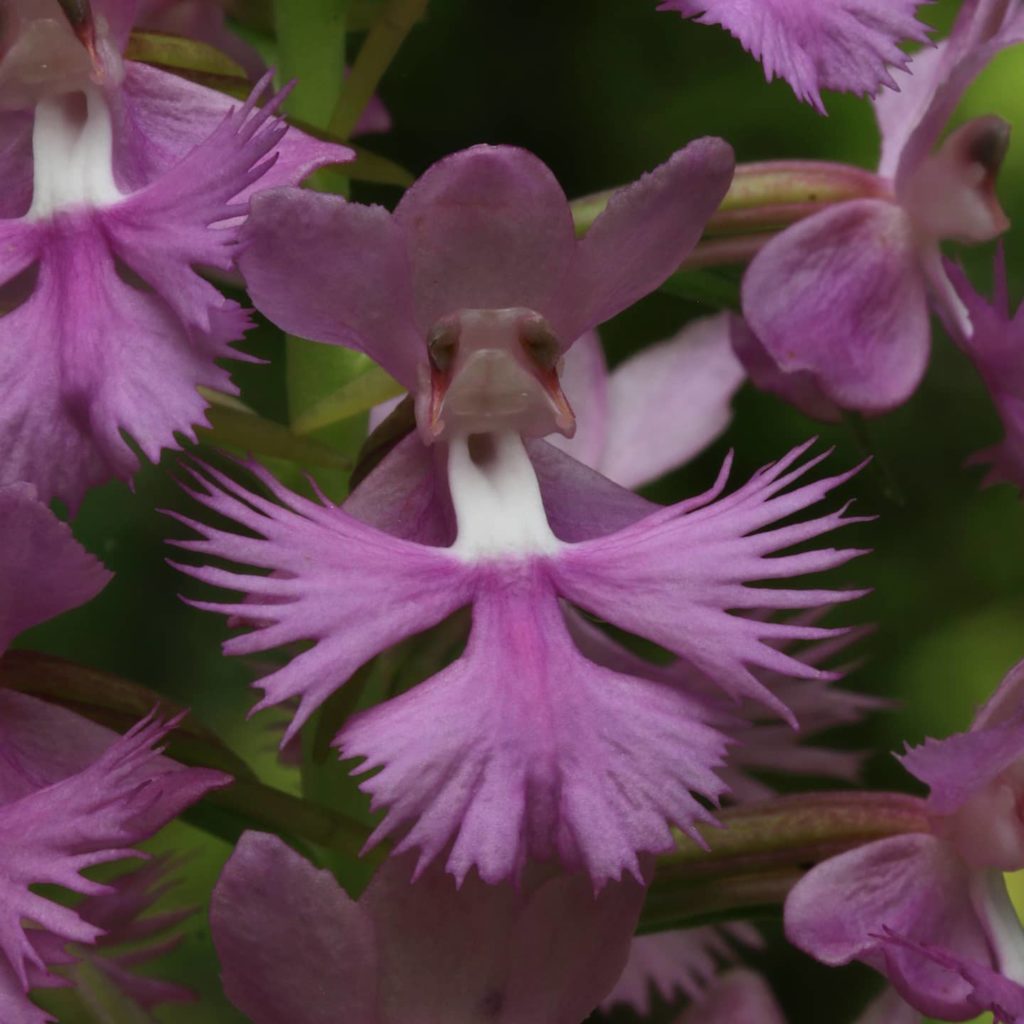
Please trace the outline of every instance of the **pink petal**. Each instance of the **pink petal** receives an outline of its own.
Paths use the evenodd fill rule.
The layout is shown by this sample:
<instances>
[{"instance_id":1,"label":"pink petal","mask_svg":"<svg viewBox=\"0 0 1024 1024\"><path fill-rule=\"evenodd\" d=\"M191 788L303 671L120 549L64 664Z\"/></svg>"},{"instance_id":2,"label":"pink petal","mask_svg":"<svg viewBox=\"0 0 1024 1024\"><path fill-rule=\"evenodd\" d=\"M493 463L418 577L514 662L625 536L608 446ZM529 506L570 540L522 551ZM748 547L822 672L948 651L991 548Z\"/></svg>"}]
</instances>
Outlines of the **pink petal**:
<instances>
[{"instance_id":1,"label":"pink petal","mask_svg":"<svg viewBox=\"0 0 1024 1024\"><path fill-rule=\"evenodd\" d=\"M939 946L923 942L914 942L892 936L894 944L925 957L934 965L952 974L951 984L956 984L955 977L961 979L971 987L970 1000L972 1014L990 1011L994 1013L996 1023L1014 1024L1024 1018L1024 987L1006 977L986 964L974 962L951 953Z\"/></svg>"},{"instance_id":2,"label":"pink petal","mask_svg":"<svg viewBox=\"0 0 1024 1024\"><path fill-rule=\"evenodd\" d=\"M599 469L608 438L608 394L609 374L600 340L596 332L591 331L579 338L564 355L559 380L563 391L576 417L576 430L572 439L556 433L546 438L547 443L570 455L574 460L593 469Z\"/></svg>"},{"instance_id":3,"label":"pink petal","mask_svg":"<svg viewBox=\"0 0 1024 1024\"><path fill-rule=\"evenodd\" d=\"M745 0L663 0L658 10L673 10L685 17L697 17L702 24L721 25L763 64L768 82L778 76L789 82L798 98L825 113L819 90L826 88L867 96L876 93L880 86L898 87L890 74L890 67L906 68L908 60L899 45L902 40L927 41L927 27L915 18L915 11L925 0L814 0L813 5L799 0L760 0L753 6Z\"/></svg>"},{"instance_id":4,"label":"pink petal","mask_svg":"<svg viewBox=\"0 0 1024 1024\"><path fill-rule=\"evenodd\" d=\"M573 223L564 192L546 165L531 153L514 147L479 145L444 158L433 165L405 193L394 214L395 223L404 233L412 267L415 316L421 339L439 318L460 309L525 307L540 313L554 324L559 287L573 259L575 247ZM561 337L566 346L583 332L583 328Z\"/></svg>"},{"instance_id":5,"label":"pink petal","mask_svg":"<svg viewBox=\"0 0 1024 1024\"><path fill-rule=\"evenodd\" d=\"M841 407L871 412L882 412L903 403L917 387L927 366L930 336L924 284L911 223L900 207L883 200L867 199L842 203L794 225L769 242L752 261L743 281L743 312L752 330L784 373L809 372L826 396Z\"/></svg>"},{"instance_id":6,"label":"pink petal","mask_svg":"<svg viewBox=\"0 0 1024 1024\"><path fill-rule=\"evenodd\" d=\"M213 891L210 924L221 967L225 995L255 1024L337 1024L341 1012L358 1024L380 1024L375 1008L378 981L376 944L373 921L363 906L351 901L328 871L315 868L275 836L247 831L237 844Z\"/></svg>"},{"instance_id":7,"label":"pink petal","mask_svg":"<svg viewBox=\"0 0 1024 1024\"><path fill-rule=\"evenodd\" d=\"M488 886L471 876L460 889L440 871L432 871L411 885L409 858L395 859L381 867L358 904L350 900L326 871L317 871L275 837L246 833L213 892L212 927L229 998L257 1024L336 1024L339 1011L358 1024L444 1024L488 1018L499 1024L576 1024L590 1012L619 972L643 900L643 886L630 882L610 886L596 899L585 877L531 873L523 887Z\"/></svg>"},{"instance_id":8,"label":"pink petal","mask_svg":"<svg viewBox=\"0 0 1024 1024\"><path fill-rule=\"evenodd\" d=\"M969 896L967 871L950 844L929 835L904 835L876 841L826 861L812 869L791 891L785 907L786 934L790 941L822 962L833 966L860 959L886 974L906 999L923 1013L948 1019L965 1019L977 1013L970 1002L970 985L909 951L893 947L883 939L886 929L910 940L939 945L967 959L987 963L990 959L988 940Z\"/></svg>"},{"instance_id":9,"label":"pink petal","mask_svg":"<svg viewBox=\"0 0 1024 1024\"><path fill-rule=\"evenodd\" d=\"M435 625L470 601L468 572L446 552L404 541L368 527L338 508L309 501L287 490L264 470L252 470L282 505L258 496L208 467L205 475L193 473L204 490L192 492L200 502L250 531L246 536L184 520L203 539L177 542L181 548L274 571L270 576L247 574L206 566L179 566L202 581L259 597L260 604L202 604L207 608L261 623L254 631L226 642L226 652L251 654L303 639L315 645L258 683L265 692L260 709L298 696L300 705L281 743L287 743L314 710L362 664L395 643Z\"/></svg>"},{"instance_id":10,"label":"pink petal","mask_svg":"<svg viewBox=\"0 0 1024 1024\"><path fill-rule=\"evenodd\" d=\"M722 763L726 740L702 723L698 706L673 688L612 672L583 659L569 638L556 597L542 567L514 563L478 568L472 632L465 655L448 669L403 695L352 718L338 736L343 757L366 757L360 771L382 767L361 786L389 811L372 839L402 832L399 850L420 849L420 869L443 854L449 871L462 880L475 865L484 881L496 882L518 874L528 861L558 857L564 865L584 866L598 885L641 870L635 852L671 849L670 822L688 830L710 817L691 792L715 801L723 792L712 770Z\"/></svg>"},{"instance_id":11,"label":"pink petal","mask_svg":"<svg viewBox=\"0 0 1024 1024\"><path fill-rule=\"evenodd\" d=\"M205 141L240 104L236 99L172 74L129 61L122 91L122 121L115 142L115 171L121 188L137 191L173 169L184 155ZM318 167L352 160L354 153L347 147L323 142L289 126L277 145L275 161L258 181L249 183L237 194L236 201L244 205L256 192L264 189L298 184Z\"/></svg>"},{"instance_id":12,"label":"pink petal","mask_svg":"<svg viewBox=\"0 0 1024 1024\"><path fill-rule=\"evenodd\" d=\"M880 996L873 1000L858 1017L855 1024L921 1024L921 1014L903 999L899 995L893 988L886 987Z\"/></svg>"},{"instance_id":13,"label":"pink petal","mask_svg":"<svg viewBox=\"0 0 1024 1024\"><path fill-rule=\"evenodd\" d=\"M555 535L562 540L573 543L607 535L638 521L659 507L611 481L562 452L546 440L529 442L527 448L540 485L546 516Z\"/></svg>"},{"instance_id":14,"label":"pink petal","mask_svg":"<svg viewBox=\"0 0 1024 1024\"><path fill-rule=\"evenodd\" d=\"M343 506L348 514L393 536L431 546L448 547L455 540L455 524L443 463L443 453L438 447L426 447L414 430L399 442L353 491Z\"/></svg>"},{"instance_id":15,"label":"pink petal","mask_svg":"<svg viewBox=\"0 0 1024 1024\"><path fill-rule=\"evenodd\" d=\"M839 422L843 412L822 391L814 374L807 370L785 372L768 352L741 316L732 316L730 320L732 342L735 353L752 382L758 389L774 395L789 403L811 418L825 422Z\"/></svg>"},{"instance_id":16,"label":"pink petal","mask_svg":"<svg viewBox=\"0 0 1024 1024\"><path fill-rule=\"evenodd\" d=\"M674 1024L786 1024L786 1019L770 987L761 975L746 969L735 969L725 974L710 990L706 996L685 1011Z\"/></svg>"},{"instance_id":17,"label":"pink petal","mask_svg":"<svg viewBox=\"0 0 1024 1024\"><path fill-rule=\"evenodd\" d=\"M1018 712L1012 721L953 735L941 740L928 739L920 746L908 749L899 759L905 769L930 787L928 805L931 812L938 815L951 815L989 785L1024 755L1024 721Z\"/></svg>"},{"instance_id":18,"label":"pink petal","mask_svg":"<svg viewBox=\"0 0 1024 1024\"><path fill-rule=\"evenodd\" d=\"M0 487L0 565L4 566L0 579L0 654L21 631L88 601L102 590L111 577L98 560L88 554L73 538L70 528L58 519L37 498L32 485L18 483Z\"/></svg>"},{"instance_id":19,"label":"pink petal","mask_svg":"<svg viewBox=\"0 0 1024 1024\"><path fill-rule=\"evenodd\" d=\"M0 807L0 858L3 895L0 901L0 950L25 988L29 982L29 967L45 968L22 926L26 919L67 940L92 943L100 931L74 911L29 890L29 886L53 884L90 896L104 888L80 874L86 867L135 855L132 846L153 833L212 788L227 785L231 777L203 769L186 769L160 758L153 748L176 723L162 724L149 717L114 743L84 771Z\"/></svg>"},{"instance_id":20,"label":"pink petal","mask_svg":"<svg viewBox=\"0 0 1024 1024\"><path fill-rule=\"evenodd\" d=\"M645 1017L652 1010L652 993L656 991L665 1002L672 1002L682 993L692 1000L699 999L713 982L723 963L732 963L738 958L732 942L756 948L761 945L760 936L754 928L743 923L719 927L709 926L639 936L633 939L627 964L617 983L602 1004L602 1009L608 1011L617 1004L626 1004Z\"/></svg>"},{"instance_id":21,"label":"pink petal","mask_svg":"<svg viewBox=\"0 0 1024 1024\"><path fill-rule=\"evenodd\" d=\"M906 79L900 76L899 91L884 94L876 100L876 112L884 139L879 173L894 180L899 192L934 147L971 82L1002 49L1024 41L1024 14L1017 3L1004 0L964 0L949 38L934 48L915 55L906 70L912 74Z\"/></svg>"},{"instance_id":22,"label":"pink petal","mask_svg":"<svg viewBox=\"0 0 1024 1024\"><path fill-rule=\"evenodd\" d=\"M5 767L0 776L0 807L76 774L98 759L119 737L116 733L67 709L16 691L0 690L0 757ZM55 744L52 737L60 737L60 742Z\"/></svg>"},{"instance_id":23,"label":"pink petal","mask_svg":"<svg viewBox=\"0 0 1024 1024\"><path fill-rule=\"evenodd\" d=\"M819 461L821 456L793 470L806 445L759 472L734 494L716 501L725 483L725 472L709 493L658 511L615 534L568 547L553 565L558 591L578 607L675 652L734 697L748 696L794 721L787 709L750 671L757 666L797 678L827 678L830 674L802 663L775 646L785 640L822 639L836 632L813 626L775 622L733 614L744 609L810 608L858 597L853 591L779 589L749 586L753 581L781 579L837 567L862 552L854 550L821 549L780 556L777 552L815 538L845 523L843 510L802 523L767 529L770 525L820 501L851 474L823 479L784 494L785 490Z\"/></svg>"},{"instance_id":24,"label":"pink petal","mask_svg":"<svg viewBox=\"0 0 1024 1024\"><path fill-rule=\"evenodd\" d=\"M1004 723L1017 717L1024 704L1024 661L1021 661L1009 671L993 695L978 712L972 725L972 731Z\"/></svg>"},{"instance_id":25,"label":"pink petal","mask_svg":"<svg viewBox=\"0 0 1024 1024\"><path fill-rule=\"evenodd\" d=\"M282 329L305 338L353 347L365 352L409 389L417 387L417 368L426 358L426 336L416 326L410 263L402 230L386 209L347 202L338 197L306 191L280 189L261 193L251 204L251 213L243 230L239 263L254 304Z\"/></svg>"},{"instance_id":26,"label":"pink petal","mask_svg":"<svg viewBox=\"0 0 1024 1024\"><path fill-rule=\"evenodd\" d=\"M613 481L629 488L639 487L690 461L723 433L732 419L731 400L746 376L732 351L727 313L691 322L671 339L647 348L615 368L609 381L608 441L597 469Z\"/></svg>"},{"instance_id":27,"label":"pink petal","mask_svg":"<svg viewBox=\"0 0 1024 1024\"><path fill-rule=\"evenodd\" d=\"M710 216L715 212L731 183L734 167L733 150L720 139L703 137L673 154L668 160L633 183L618 190L579 243L569 276L549 319L566 344L624 310L659 286L677 269L699 239Z\"/></svg>"}]
</instances>

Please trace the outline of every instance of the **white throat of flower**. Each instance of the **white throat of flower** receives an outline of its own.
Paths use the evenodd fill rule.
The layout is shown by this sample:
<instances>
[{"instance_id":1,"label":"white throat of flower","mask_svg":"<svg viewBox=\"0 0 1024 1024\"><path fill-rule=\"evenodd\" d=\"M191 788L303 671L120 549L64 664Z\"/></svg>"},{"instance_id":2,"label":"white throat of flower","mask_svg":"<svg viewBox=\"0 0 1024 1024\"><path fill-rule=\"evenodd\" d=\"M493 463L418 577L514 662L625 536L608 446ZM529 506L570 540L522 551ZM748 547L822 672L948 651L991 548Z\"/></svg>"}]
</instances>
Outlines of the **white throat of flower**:
<instances>
[{"instance_id":1,"label":"white throat of flower","mask_svg":"<svg viewBox=\"0 0 1024 1024\"><path fill-rule=\"evenodd\" d=\"M521 437L517 432L507 430L483 434L463 434L451 438L448 457L448 480L458 528L457 538L451 550L457 556L467 561L504 557L519 557L556 552L562 544L552 532L544 509L537 477Z\"/></svg>"},{"instance_id":2,"label":"white throat of flower","mask_svg":"<svg viewBox=\"0 0 1024 1024\"><path fill-rule=\"evenodd\" d=\"M1024 985L1024 929L1009 897L1003 873L997 870L988 869L974 873L971 883L971 896L972 902L985 928L997 960L1000 973L1013 982Z\"/></svg>"},{"instance_id":3,"label":"white throat of flower","mask_svg":"<svg viewBox=\"0 0 1024 1024\"><path fill-rule=\"evenodd\" d=\"M113 136L110 109L101 91L93 86L87 86L84 91L40 100L36 107L33 136L34 186L32 203L27 215L28 220L42 220L62 211L85 207L95 208L113 205L124 197L115 184L113 169Z\"/></svg>"}]
</instances>

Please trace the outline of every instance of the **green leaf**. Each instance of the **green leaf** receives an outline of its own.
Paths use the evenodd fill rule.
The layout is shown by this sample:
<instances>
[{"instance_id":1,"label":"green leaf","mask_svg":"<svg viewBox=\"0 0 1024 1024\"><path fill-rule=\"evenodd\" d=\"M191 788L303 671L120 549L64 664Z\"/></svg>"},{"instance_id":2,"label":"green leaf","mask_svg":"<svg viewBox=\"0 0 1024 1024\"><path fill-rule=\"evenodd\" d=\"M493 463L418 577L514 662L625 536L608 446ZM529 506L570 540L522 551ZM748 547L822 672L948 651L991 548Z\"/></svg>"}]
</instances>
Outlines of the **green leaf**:
<instances>
[{"instance_id":1,"label":"green leaf","mask_svg":"<svg viewBox=\"0 0 1024 1024\"><path fill-rule=\"evenodd\" d=\"M359 371L336 390L315 402L293 420L293 429L296 435L304 436L368 411L381 403L404 393L404 388L396 381L365 356L359 356Z\"/></svg>"},{"instance_id":2,"label":"green leaf","mask_svg":"<svg viewBox=\"0 0 1024 1024\"><path fill-rule=\"evenodd\" d=\"M240 83L248 90L247 78L242 68L233 60L221 51L205 43L179 36L161 33L136 31L132 33L126 48L125 57L131 60L156 66L168 70L189 75L229 79Z\"/></svg>"},{"instance_id":3,"label":"green leaf","mask_svg":"<svg viewBox=\"0 0 1024 1024\"><path fill-rule=\"evenodd\" d=\"M109 976L87 959L82 958L68 970L73 976L77 994L97 1024L153 1024L153 1019L133 1000L118 987Z\"/></svg>"},{"instance_id":4,"label":"green leaf","mask_svg":"<svg viewBox=\"0 0 1024 1024\"><path fill-rule=\"evenodd\" d=\"M229 448L248 454L286 460L303 466L347 471L353 467L353 460L347 458L331 446L300 436L287 426L262 418L234 399L204 389L203 393L212 402L208 412L209 428L197 431L197 438L204 444Z\"/></svg>"}]
</instances>

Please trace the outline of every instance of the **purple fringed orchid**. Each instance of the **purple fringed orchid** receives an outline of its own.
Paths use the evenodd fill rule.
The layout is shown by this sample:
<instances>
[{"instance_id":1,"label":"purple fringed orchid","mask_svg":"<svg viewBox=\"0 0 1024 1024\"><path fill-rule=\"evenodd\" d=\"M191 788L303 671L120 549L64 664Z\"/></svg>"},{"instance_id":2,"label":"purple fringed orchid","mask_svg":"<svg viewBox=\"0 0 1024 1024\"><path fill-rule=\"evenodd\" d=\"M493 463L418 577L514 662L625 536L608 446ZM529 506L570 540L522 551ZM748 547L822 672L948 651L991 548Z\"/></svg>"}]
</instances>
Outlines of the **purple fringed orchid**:
<instances>
[{"instance_id":1,"label":"purple fringed orchid","mask_svg":"<svg viewBox=\"0 0 1024 1024\"><path fill-rule=\"evenodd\" d=\"M887 838L841 855L814 867L791 892L784 911L789 940L823 962L835 965L859 959L885 974L901 996L921 1013L949 1020L966 1020L989 1010L1008 1023L1024 1020L1024 931L1009 900L1003 875L1024 868L1024 820L1021 815L1024 772L1024 711L1021 704L1024 669L1024 662L1010 672L991 701L980 711L970 731L908 750L901 759L905 768L930 787L926 805L932 831Z\"/></svg>"},{"instance_id":2,"label":"purple fringed orchid","mask_svg":"<svg viewBox=\"0 0 1024 1024\"><path fill-rule=\"evenodd\" d=\"M999 444L975 454L970 462L988 464L990 468L984 480L985 485L1005 482L1013 484L1024 494L1024 303L1019 305L1015 314L1010 314L1004 253L1000 251L995 262L993 300L989 302L973 289L962 269L952 264L948 265L949 274L970 319L970 333L953 332L954 338L974 363L987 387L1005 432L1005 437Z\"/></svg>"},{"instance_id":3,"label":"purple fringed orchid","mask_svg":"<svg viewBox=\"0 0 1024 1024\"><path fill-rule=\"evenodd\" d=\"M755 0L661 0L658 10L676 12L686 18L695 18L702 24L721 25L762 63L768 82L777 76L788 81L798 98L825 113L820 90L827 89L873 96L881 87L900 88L890 73L891 68L906 69L908 58L899 45L904 40L927 42L927 27L914 16L927 0Z\"/></svg>"},{"instance_id":4,"label":"purple fringed orchid","mask_svg":"<svg viewBox=\"0 0 1024 1024\"><path fill-rule=\"evenodd\" d=\"M520 885L487 886L471 876L459 888L440 870L430 870L412 886L410 858L390 860L377 873L358 903L348 898L328 871L317 870L275 836L250 832L243 836L215 887L211 908L211 927L227 996L255 1024L326 1024L340 1020L361 1024L469 1024L484 1020L500 1024L578 1024L594 1008L620 972L643 900L644 886L632 880L611 884L595 899L587 878L534 871Z\"/></svg>"},{"instance_id":5,"label":"purple fringed orchid","mask_svg":"<svg viewBox=\"0 0 1024 1024\"><path fill-rule=\"evenodd\" d=\"M371 840L401 833L398 850L419 849L419 870L440 856L459 879L475 867L488 883L515 876L528 861L554 859L588 870L598 885L639 869L638 853L671 848L673 823L691 833L712 815L694 793L716 803L725 791L713 770L723 763L728 739L706 723L706 706L670 683L621 673L588 660L574 641L563 608L568 603L676 652L731 696L758 699L792 722L792 714L751 672L758 667L805 679L828 676L778 649L779 642L833 636L831 629L745 616L743 610L817 607L857 597L854 591L754 588L749 583L830 569L860 552L830 549L777 555L850 521L841 511L782 528L771 525L822 500L851 473L789 489L824 456L802 463L803 445L723 499L728 466L708 493L662 509L614 485L533 436L573 430L573 415L559 384L557 363L567 343L657 286L678 264L727 186L732 158L723 144L705 139L616 195L582 241L575 240L565 197L543 163L519 149L478 147L443 160L406 193L395 214L291 189L265 193L255 199L241 264L257 304L287 330L366 350L415 393L419 436L406 437L342 507L299 497L256 468L273 501L212 470L195 470L197 500L249 531L247 536L185 520L202 538L181 544L189 550L270 571L266 576L205 566L183 568L203 581L245 592L252 601L200 605L259 625L226 645L230 653L249 653L304 639L314 646L263 680L260 708L299 698L286 743L325 699L373 656L471 606L472 628L465 654L425 684L348 720L336 741L342 756L363 758L364 788L387 813Z\"/></svg>"},{"instance_id":6,"label":"purple fringed orchid","mask_svg":"<svg viewBox=\"0 0 1024 1024\"><path fill-rule=\"evenodd\" d=\"M883 139L874 197L841 202L794 225L770 241L753 260L743 280L742 308L753 334L736 347L752 375L812 414L835 419L837 407L876 414L900 405L912 394L925 372L930 349L929 301L944 319L969 332L970 324L943 267L940 242L949 239L971 244L993 240L1009 226L995 195L995 179L1008 145L1009 128L999 117L981 117L959 127L933 152L966 87L1000 50L1024 40L1024 12L1018 0L965 0L949 39L915 56L898 93L886 92L874 103Z\"/></svg>"},{"instance_id":7,"label":"purple fringed orchid","mask_svg":"<svg viewBox=\"0 0 1024 1024\"><path fill-rule=\"evenodd\" d=\"M139 460L125 433L150 460L203 422L206 403L198 387L234 392L228 373L214 361L223 357L242 358L229 347L248 327L248 314L196 273L195 267L232 268L239 221L255 188L297 182L316 167L350 158L351 151L306 137L271 116L275 103L260 111L255 96L244 104L161 71L120 59L135 4L116 0L75 5L86 13L74 24L55 0L16 0L5 13L0 64L0 129L6 140L0 156L0 312L0 389L6 397L0 419L0 445L5 453L0 481L30 480L46 499L57 496L74 508L89 487L112 477L128 478Z\"/></svg>"},{"instance_id":8,"label":"purple fringed orchid","mask_svg":"<svg viewBox=\"0 0 1024 1024\"><path fill-rule=\"evenodd\" d=\"M108 890L80 874L90 866L137 855L131 847L152 834L210 789L231 781L219 772L184 768L160 756L156 745L176 723L147 718L122 737L69 711L26 695L0 689L0 1019L6 1024L39 1024L50 1019L27 999L29 989L65 984L47 968L73 962L63 947L69 942L93 944L103 935L103 926L91 921L88 906L69 909L29 888L50 883L95 898ZM0 652L23 630L92 598L106 584L110 573L76 544L68 528L37 500L30 484L0 486Z\"/></svg>"}]
</instances>

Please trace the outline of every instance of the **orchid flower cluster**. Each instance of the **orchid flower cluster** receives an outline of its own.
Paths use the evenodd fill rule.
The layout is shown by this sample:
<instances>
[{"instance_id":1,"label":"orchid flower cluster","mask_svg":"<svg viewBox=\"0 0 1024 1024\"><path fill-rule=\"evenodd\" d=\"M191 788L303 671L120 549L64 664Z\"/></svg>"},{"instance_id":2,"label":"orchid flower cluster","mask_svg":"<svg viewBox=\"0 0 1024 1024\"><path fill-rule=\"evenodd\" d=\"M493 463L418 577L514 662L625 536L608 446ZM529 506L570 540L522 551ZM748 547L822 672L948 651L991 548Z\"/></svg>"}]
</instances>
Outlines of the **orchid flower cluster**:
<instances>
[{"instance_id":1,"label":"orchid flower cluster","mask_svg":"<svg viewBox=\"0 0 1024 1024\"><path fill-rule=\"evenodd\" d=\"M956 0L947 32L930 27L925 0L662 0L630 0L682 46L722 28L821 116L824 90L850 93L876 114L882 154L875 170L810 159L741 163L723 138L692 139L623 187L570 200L542 157L512 144L477 144L442 156L415 178L394 158L408 125L376 95L399 48L445 9L445 0L280 1L145 0L0 0L0 1024L247 1020L257 1024L579 1024L587 1018L739 1024L846 1019L833 1007L782 1006L763 954L784 939L859 991L853 960L879 976L859 1024L991 1019L1024 1024L1024 933L1006 877L1024 869L1024 660L1012 668L966 730L905 748L906 792L858 789L866 756L829 732L892 712L894 695L838 685L900 624L860 612L879 521L908 512L887 498L886 453L868 434L867 419L914 407L931 385L933 319L990 400L1003 437L978 455L990 483L1024 491L1024 305L1013 313L997 179L1010 145L1009 110L965 119L957 112L974 79L1024 39L1023 0ZM160 622L157 578L133 578L131 601L152 618L148 669L130 681L89 651L89 614L120 568L129 527L103 519L105 544L86 550L100 495L127 485L121 507L168 506L156 522L185 608ZM751 473L742 444L714 468L707 450L730 436L735 397L758 390L760 415L798 424L799 438ZM217 616L231 634L193 686L160 686L162 654L208 641ZM241 671L262 693L249 724L207 711ZM677 295L664 341L627 337L637 305ZM978 247L995 269L992 299L951 256L951 246ZM189 947L221 981L197 998L179 955ZM857 438L866 458L836 457L812 436L819 429ZM55 651L35 627L84 605ZM287 416L267 412L274 385L287 392Z\"/></svg>"}]
</instances>

